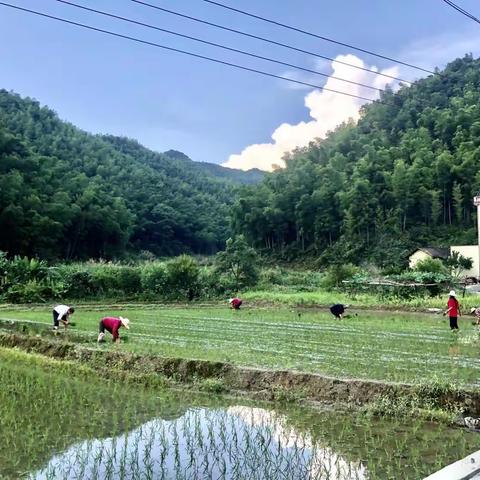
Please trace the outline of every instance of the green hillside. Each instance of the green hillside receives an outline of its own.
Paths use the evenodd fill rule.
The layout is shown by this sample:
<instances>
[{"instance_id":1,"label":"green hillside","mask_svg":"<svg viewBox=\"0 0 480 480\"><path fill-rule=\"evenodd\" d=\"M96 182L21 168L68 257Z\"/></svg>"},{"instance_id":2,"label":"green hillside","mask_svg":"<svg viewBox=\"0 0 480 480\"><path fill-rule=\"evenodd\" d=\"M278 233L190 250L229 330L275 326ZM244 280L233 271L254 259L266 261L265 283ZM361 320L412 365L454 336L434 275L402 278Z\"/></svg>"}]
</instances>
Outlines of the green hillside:
<instances>
[{"instance_id":1,"label":"green hillside","mask_svg":"<svg viewBox=\"0 0 480 480\"><path fill-rule=\"evenodd\" d=\"M222 248L229 233L229 210L237 186L248 178L248 172L229 172L222 174L222 167L197 164L186 157L156 153L129 139L89 134L62 120L49 108L40 106L37 102L0 89L0 232L0 249L13 254L36 255L47 258L111 258L121 256L127 251L138 252L146 250L158 255L170 255L182 252L212 253Z\"/></svg>"},{"instance_id":2,"label":"green hillside","mask_svg":"<svg viewBox=\"0 0 480 480\"><path fill-rule=\"evenodd\" d=\"M259 185L245 189L234 208L234 230L245 234L257 247L291 258L301 255L313 256L319 263L372 261L381 266L401 265L409 251L416 246L474 243L475 239L473 196L480 188L480 61L467 56L450 63L444 71L421 80L409 87L404 86L396 93L389 91L382 95L381 101L364 107L358 124L348 123L341 126L324 140L291 154L287 160L287 168L270 175Z\"/></svg>"},{"instance_id":3,"label":"green hillside","mask_svg":"<svg viewBox=\"0 0 480 480\"><path fill-rule=\"evenodd\" d=\"M256 168L246 171L225 167L215 164L205 162L192 162L189 158L189 157L182 153L174 150L170 150L163 153L164 156L177 159L184 159L185 161L193 163L191 167L203 173L206 173L218 178L232 181L236 183L247 184L255 184L260 182L265 177L266 173Z\"/></svg>"}]
</instances>

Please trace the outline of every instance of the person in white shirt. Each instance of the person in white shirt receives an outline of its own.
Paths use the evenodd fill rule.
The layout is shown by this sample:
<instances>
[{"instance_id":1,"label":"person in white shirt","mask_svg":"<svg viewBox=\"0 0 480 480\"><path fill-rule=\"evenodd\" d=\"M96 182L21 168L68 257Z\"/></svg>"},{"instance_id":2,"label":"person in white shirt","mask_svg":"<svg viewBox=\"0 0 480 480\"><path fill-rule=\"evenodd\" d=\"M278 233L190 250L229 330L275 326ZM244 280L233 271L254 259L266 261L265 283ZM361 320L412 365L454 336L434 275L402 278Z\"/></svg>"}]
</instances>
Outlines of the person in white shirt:
<instances>
[{"instance_id":1,"label":"person in white shirt","mask_svg":"<svg viewBox=\"0 0 480 480\"><path fill-rule=\"evenodd\" d=\"M476 320L476 325L480 326L480 307L473 307L470 312L471 314L475 316Z\"/></svg>"},{"instance_id":2,"label":"person in white shirt","mask_svg":"<svg viewBox=\"0 0 480 480\"><path fill-rule=\"evenodd\" d=\"M53 310L53 314L54 330L58 330L59 326L59 322L61 321L66 329L68 324L69 324L69 320L70 316L75 312L74 308L66 305L56 305Z\"/></svg>"}]
</instances>

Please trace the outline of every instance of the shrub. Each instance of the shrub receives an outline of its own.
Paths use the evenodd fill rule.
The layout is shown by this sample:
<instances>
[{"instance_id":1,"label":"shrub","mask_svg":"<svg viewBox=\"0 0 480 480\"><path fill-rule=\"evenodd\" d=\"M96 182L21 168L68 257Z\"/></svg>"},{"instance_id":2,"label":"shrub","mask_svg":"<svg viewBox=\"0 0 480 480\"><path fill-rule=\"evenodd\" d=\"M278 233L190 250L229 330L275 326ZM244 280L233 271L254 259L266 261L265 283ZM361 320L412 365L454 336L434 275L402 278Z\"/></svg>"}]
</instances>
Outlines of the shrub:
<instances>
[{"instance_id":1,"label":"shrub","mask_svg":"<svg viewBox=\"0 0 480 480\"><path fill-rule=\"evenodd\" d=\"M167 280L167 272L164 264L159 262L145 263L141 270L140 280L142 292L144 296L149 297L165 294L165 288Z\"/></svg>"},{"instance_id":2,"label":"shrub","mask_svg":"<svg viewBox=\"0 0 480 480\"><path fill-rule=\"evenodd\" d=\"M33 303L44 302L48 299L57 296L54 294L55 290L55 286L45 281L32 279L27 281L24 283L18 283L10 287L5 296L6 300L13 303Z\"/></svg>"},{"instance_id":3,"label":"shrub","mask_svg":"<svg viewBox=\"0 0 480 480\"><path fill-rule=\"evenodd\" d=\"M444 274L448 274L448 270L440 259L426 258L418 262L413 270L420 272L439 273Z\"/></svg>"},{"instance_id":4,"label":"shrub","mask_svg":"<svg viewBox=\"0 0 480 480\"><path fill-rule=\"evenodd\" d=\"M359 268L352 264L336 264L329 267L328 271L322 282L322 286L327 289L330 289L342 286L343 281L352 279L354 276L360 272Z\"/></svg>"},{"instance_id":5,"label":"shrub","mask_svg":"<svg viewBox=\"0 0 480 480\"><path fill-rule=\"evenodd\" d=\"M118 268L117 275L117 288L126 294L137 294L141 292L141 273L139 267L122 266Z\"/></svg>"},{"instance_id":6,"label":"shrub","mask_svg":"<svg viewBox=\"0 0 480 480\"><path fill-rule=\"evenodd\" d=\"M92 266L91 270L92 280L95 290L101 295L120 293L118 273L118 268L115 264L97 263Z\"/></svg>"},{"instance_id":7,"label":"shrub","mask_svg":"<svg viewBox=\"0 0 480 480\"><path fill-rule=\"evenodd\" d=\"M94 296L97 293L95 287L93 278L91 272L82 268L70 267L60 269L60 276L62 277L66 296L70 298L82 298Z\"/></svg>"},{"instance_id":8,"label":"shrub","mask_svg":"<svg viewBox=\"0 0 480 480\"><path fill-rule=\"evenodd\" d=\"M185 298L192 300L198 295L199 285L199 268L197 263L193 257L186 255L182 255L167 262L166 267L166 286L169 296L176 299Z\"/></svg>"}]
</instances>

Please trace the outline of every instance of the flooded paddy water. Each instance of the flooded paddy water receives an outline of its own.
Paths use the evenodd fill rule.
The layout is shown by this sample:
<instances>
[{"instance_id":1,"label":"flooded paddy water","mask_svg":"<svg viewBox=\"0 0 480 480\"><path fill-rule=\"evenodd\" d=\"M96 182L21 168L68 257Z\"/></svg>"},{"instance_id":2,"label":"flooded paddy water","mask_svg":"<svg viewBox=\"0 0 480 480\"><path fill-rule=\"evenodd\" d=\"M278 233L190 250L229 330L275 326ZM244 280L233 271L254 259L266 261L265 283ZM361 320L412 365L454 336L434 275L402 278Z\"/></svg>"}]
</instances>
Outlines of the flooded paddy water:
<instances>
[{"instance_id":1,"label":"flooded paddy water","mask_svg":"<svg viewBox=\"0 0 480 480\"><path fill-rule=\"evenodd\" d=\"M255 402L250 400L171 390L150 390L119 382L113 375L111 381L98 378L90 371L77 365L6 349L0 349L0 446L0 479L256 479L418 479L480 448L480 434L429 422L390 418L373 418L357 413Z\"/></svg>"}]
</instances>

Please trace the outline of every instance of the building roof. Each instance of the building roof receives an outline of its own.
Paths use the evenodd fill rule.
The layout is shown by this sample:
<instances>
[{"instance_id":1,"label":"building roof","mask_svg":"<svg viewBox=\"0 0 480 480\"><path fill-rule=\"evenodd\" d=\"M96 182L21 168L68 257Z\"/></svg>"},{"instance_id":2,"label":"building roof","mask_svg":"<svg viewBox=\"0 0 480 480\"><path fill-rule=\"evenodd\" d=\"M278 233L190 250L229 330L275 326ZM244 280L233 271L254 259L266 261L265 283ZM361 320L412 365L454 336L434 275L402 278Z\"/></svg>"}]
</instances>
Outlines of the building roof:
<instances>
[{"instance_id":1,"label":"building roof","mask_svg":"<svg viewBox=\"0 0 480 480\"><path fill-rule=\"evenodd\" d=\"M449 257L450 255L450 249L448 248L432 247L423 247L416 250L417 251L419 250L429 255L433 258L438 258L445 259Z\"/></svg>"}]
</instances>

